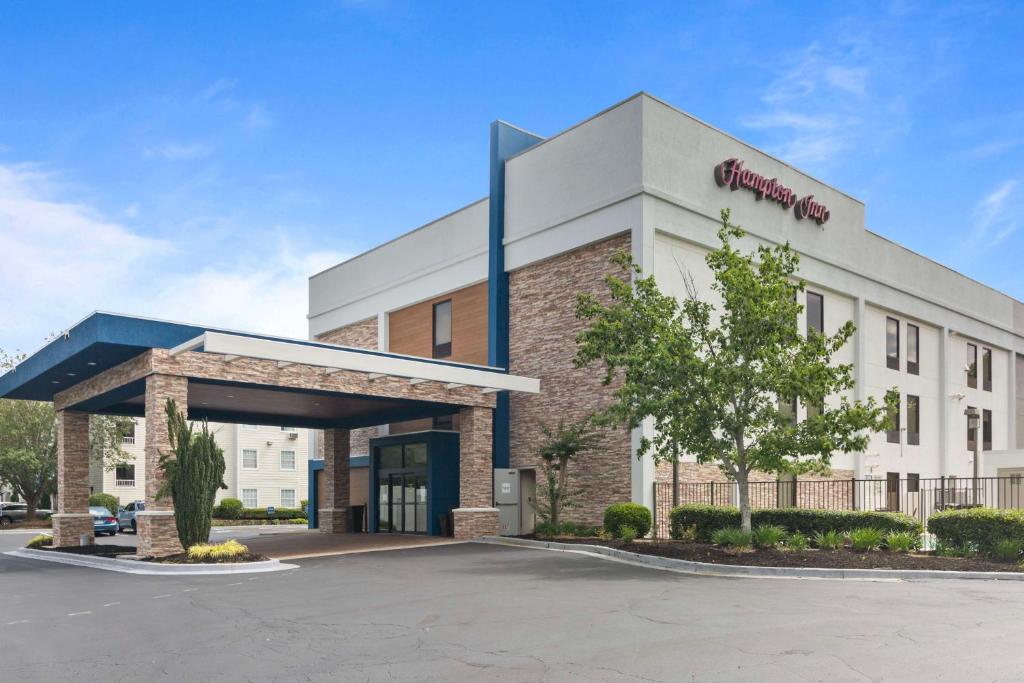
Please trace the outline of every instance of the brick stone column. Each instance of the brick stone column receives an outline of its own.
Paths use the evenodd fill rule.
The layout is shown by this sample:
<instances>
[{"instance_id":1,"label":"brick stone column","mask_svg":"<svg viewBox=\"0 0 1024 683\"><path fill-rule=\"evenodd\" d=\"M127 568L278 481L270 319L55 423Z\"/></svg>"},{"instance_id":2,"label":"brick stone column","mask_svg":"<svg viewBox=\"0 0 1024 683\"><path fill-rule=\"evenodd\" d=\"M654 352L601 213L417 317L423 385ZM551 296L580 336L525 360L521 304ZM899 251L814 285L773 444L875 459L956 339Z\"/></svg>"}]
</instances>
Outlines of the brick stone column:
<instances>
[{"instance_id":1,"label":"brick stone column","mask_svg":"<svg viewBox=\"0 0 1024 683\"><path fill-rule=\"evenodd\" d=\"M89 484L89 414L80 412L62 410L57 412L57 513L52 515L53 541L55 547L79 546L82 534L87 536L89 545L94 539L92 516L88 511Z\"/></svg>"},{"instance_id":2,"label":"brick stone column","mask_svg":"<svg viewBox=\"0 0 1024 683\"><path fill-rule=\"evenodd\" d=\"M480 407L465 407L460 412L460 507L453 511L454 537L463 539L489 535L499 535L499 512L493 505L493 476L492 443L493 409Z\"/></svg>"},{"instance_id":3,"label":"brick stone column","mask_svg":"<svg viewBox=\"0 0 1024 683\"><path fill-rule=\"evenodd\" d=\"M346 429L332 428L323 430L324 473L322 498L318 503L319 530L326 533L345 533L351 531L350 522L350 431Z\"/></svg>"},{"instance_id":4,"label":"brick stone column","mask_svg":"<svg viewBox=\"0 0 1024 683\"><path fill-rule=\"evenodd\" d=\"M187 412L188 398L188 380L184 377L155 374L146 377L145 403L146 426L145 435L145 511L136 514L138 554L146 557L175 554L183 551L178 539L172 501L169 497L157 500L156 495L166 479L159 465L161 454L171 452L166 412L166 401L170 398L174 399L179 410Z\"/></svg>"}]
</instances>

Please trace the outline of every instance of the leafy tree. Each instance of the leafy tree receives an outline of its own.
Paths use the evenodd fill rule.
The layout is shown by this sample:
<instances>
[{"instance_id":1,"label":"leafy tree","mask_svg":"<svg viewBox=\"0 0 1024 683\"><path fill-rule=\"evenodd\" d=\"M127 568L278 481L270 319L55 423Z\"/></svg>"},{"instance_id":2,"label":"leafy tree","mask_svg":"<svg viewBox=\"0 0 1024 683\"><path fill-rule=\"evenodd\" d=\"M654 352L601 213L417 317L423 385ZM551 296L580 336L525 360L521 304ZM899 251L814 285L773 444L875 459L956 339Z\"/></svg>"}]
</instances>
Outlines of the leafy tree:
<instances>
[{"instance_id":1,"label":"leafy tree","mask_svg":"<svg viewBox=\"0 0 1024 683\"><path fill-rule=\"evenodd\" d=\"M171 451L161 454L159 466L166 475L166 482L157 494L157 498L171 497L174 504L174 512L179 540L186 551L194 545L208 542L211 526L212 511L217 490L227 488L222 479L226 468L222 450L216 443L204 420L199 433L194 433L193 426L178 409L173 399L168 399L166 406Z\"/></svg>"},{"instance_id":2,"label":"leafy tree","mask_svg":"<svg viewBox=\"0 0 1024 683\"><path fill-rule=\"evenodd\" d=\"M853 388L853 365L832 363L832 357L854 334L854 325L848 321L834 334L800 334L797 321L802 308L796 299L805 282L796 278L800 258L787 244L771 247L760 246L754 254L741 254L732 243L745 233L730 222L728 209L721 212L720 247L705 257L714 278L713 287L719 306L699 297L692 278L687 278L687 297L681 301L660 291L652 275L644 277L626 252L613 257L624 272L605 277L612 301L606 306L591 294L578 295L576 316L589 324L578 336L577 367L603 360L605 385L622 376L613 404L598 416L600 421L636 428L647 418L653 423L654 437L642 437L639 456L650 453L656 461L673 460L681 453L692 453L700 463L716 463L726 476L738 483L742 528L750 531L749 474L754 470L776 473L826 472L833 453L864 450L870 433L888 427L887 409L898 404L898 392L888 391L884 407L871 398L864 403L841 398L838 406L825 407L825 398ZM814 408L803 422L795 422L789 407L795 399Z\"/></svg>"},{"instance_id":3,"label":"leafy tree","mask_svg":"<svg viewBox=\"0 0 1024 683\"><path fill-rule=\"evenodd\" d=\"M41 500L56 493L57 459L57 438L56 417L52 403L31 401L0 399L0 484L9 488L26 503L29 518L33 517ZM90 457L110 469L132 458L123 449L121 435L133 418L95 415L90 417ZM0 349L0 371L11 370L26 357L23 353L8 355Z\"/></svg>"},{"instance_id":4,"label":"leafy tree","mask_svg":"<svg viewBox=\"0 0 1024 683\"><path fill-rule=\"evenodd\" d=\"M538 451L541 458L541 472L542 478L538 486L536 508L541 519L549 522L557 529L561 521L562 512L575 506L577 497L582 491L572 482L569 470L570 463L582 454L593 449L597 444L600 436L589 417L574 423L568 424L561 418L555 428L545 423L539 426L544 440Z\"/></svg>"}]
</instances>

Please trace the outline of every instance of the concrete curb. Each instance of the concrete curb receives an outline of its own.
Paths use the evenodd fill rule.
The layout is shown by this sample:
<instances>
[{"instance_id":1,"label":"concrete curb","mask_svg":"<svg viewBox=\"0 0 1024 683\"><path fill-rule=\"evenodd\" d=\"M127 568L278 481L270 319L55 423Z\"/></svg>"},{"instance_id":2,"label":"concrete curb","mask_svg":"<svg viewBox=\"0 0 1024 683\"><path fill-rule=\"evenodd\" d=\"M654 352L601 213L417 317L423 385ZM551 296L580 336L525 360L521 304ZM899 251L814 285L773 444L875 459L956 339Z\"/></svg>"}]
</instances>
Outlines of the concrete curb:
<instances>
[{"instance_id":1,"label":"concrete curb","mask_svg":"<svg viewBox=\"0 0 1024 683\"><path fill-rule=\"evenodd\" d=\"M143 575L181 576L188 575L228 575L282 571L298 568L298 565L281 563L278 559L248 563L224 564L164 564L117 558L92 557L32 549L24 548L3 553L9 556L125 573Z\"/></svg>"},{"instance_id":2,"label":"concrete curb","mask_svg":"<svg viewBox=\"0 0 1024 683\"><path fill-rule=\"evenodd\" d=\"M640 554L603 546L503 537L481 537L477 542L499 545L570 552L651 568L687 574L724 577L882 581L949 580L991 580L1024 581L1024 572L989 572L914 570L810 568L762 567L706 563Z\"/></svg>"}]
</instances>

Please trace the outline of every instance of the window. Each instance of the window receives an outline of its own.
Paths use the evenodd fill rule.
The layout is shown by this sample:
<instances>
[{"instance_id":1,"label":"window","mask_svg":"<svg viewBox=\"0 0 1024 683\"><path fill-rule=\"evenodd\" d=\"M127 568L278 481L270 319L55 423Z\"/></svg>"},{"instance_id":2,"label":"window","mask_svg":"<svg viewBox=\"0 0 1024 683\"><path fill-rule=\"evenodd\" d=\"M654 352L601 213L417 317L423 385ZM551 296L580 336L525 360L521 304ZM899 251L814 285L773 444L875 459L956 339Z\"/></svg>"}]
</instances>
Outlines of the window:
<instances>
[{"instance_id":1,"label":"window","mask_svg":"<svg viewBox=\"0 0 1024 683\"><path fill-rule=\"evenodd\" d=\"M258 454L256 449L242 449L242 469L258 469Z\"/></svg>"},{"instance_id":2,"label":"window","mask_svg":"<svg viewBox=\"0 0 1024 683\"><path fill-rule=\"evenodd\" d=\"M433 418L433 429L444 430L451 430L454 428L452 415L445 415L441 416L437 416Z\"/></svg>"},{"instance_id":3,"label":"window","mask_svg":"<svg viewBox=\"0 0 1024 683\"><path fill-rule=\"evenodd\" d=\"M919 375L919 330L918 326L908 323L907 328L907 373L916 375Z\"/></svg>"},{"instance_id":4,"label":"window","mask_svg":"<svg viewBox=\"0 0 1024 683\"><path fill-rule=\"evenodd\" d=\"M293 433L297 431L295 427L289 427L283 426L279 429L283 432Z\"/></svg>"},{"instance_id":5,"label":"window","mask_svg":"<svg viewBox=\"0 0 1024 683\"><path fill-rule=\"evenodd\" d=\"M971 422L969 417L964 417L967 421L967 449L972 452L975 450L976 442L976 427L971 427ZM968 410L974 410L974 407L969 407Z\"/></svg>"},{"instance_id":6,"label":"window","mask_svg":"<svg viewBox=\"0 0 1024 683\"><path fill-rule=\"evenodd\" d=\"M797 400L795 396L791 400L787 401L781 398L778 400L778 408L782 418L790 423L795 425L797 421Z\"/></svg>"},{"instance_id":7,"label":"window","mask_svg":"<svg viewBox=\"0 0 1024 683\"><path fill-rule=\"evenodd\" d=\"M992 353L991 349L983 348L982 355L983 390L988 391L992 391Z\"/></svg>"},{"instance_id":8,"label":"window","mask_svg":"<svg viewBox=\"0 0 1024 683\"><path fill-rule=\"evenodd\" d=\"M983 442L982 447L984 451L992 450L992 410L984 409L982 417L982 428L983 432L982 437Z\"/></svg>"},{"instance_id":9,"label":"window","mask_svg":"<svg viewBox=\"0 0 1024 683\"><path fill-rule=\"evenodd\" d=\"M242 424L240 429L247 431L255 431L259 428L258 427L257 425L246 424Z\"/></svg>"},{"instance_id":10,"label":"window","mask_svg":"<svg viewBox=\"0 0 1024 683\"><path fill-rule=\"evenodd\" d=\"M806 307L806 313L807 317L806 324L806 330L808 337L813 332L823 334L824 328L823 295L808 291L806 295L807 302Z\"/></svg>"},{"instance_id":11,"label":"window","mask_svg":"<svg viewBox=\"0 0 1024 683\"><path fill-rule=\"evenodd\" d=\"M889 411L890 427L887 431L887 443L900 443L901 425L901 420L900 407L898 404Z\"/></svg>"},{"instance_id":12,"label":"window","mask_svg":"<svg viewBox=\"0 0 1024 683\"><path fill-rule=\"evenodd\" d=\"M806 405L806 419L811 419L819 416L824 413L824 401L818 403L814 403Z\"/></svg>"},{"instance_id":13,"label":"window","mask_svg":"<svg viewBox=\"0 0 1024 683\"><path fill-rule=\"evenodd\" d=\"M910 445L920 445L920 400L918 396L907 395L907 443Z\"/></svg>"},{"instance_id":14,"label":"window","mask_svg":"<svg viewBox=\"0 0 1024 683\"><path fill-rule=\"evenodd\" d=\"M244 508L254 508L258 507L258 500L257 489L253 488L243 488L241 492L241 499Z\"/></svg>"},{"instance_id":15,"label":"window","mask_svg":"<svg viewBox=\"0 0 1024 683\"><path fill-rule=\"evenodd\" d=\"M130 445L135 444L136 436L136 426L134 420L130 423L126 424L121 427L121 436L123 444Z\"/></svg>"},{"instance_id":16,"label":"window","mask_svg":"<svg viewBox=\"0 0 1024 683\"><path fill-rule=\"evenodd\" d=\"M433 358L445 358L451 356L452 330L452 300L448 300L434 304L433 309Z\"/></svg>"},{"instance_id":17,"label":"window","mask_svg":"<svg viewBox=\"0 0 1024 683\"><path fill-rule=\"evenodd\" d=\"M967 376L967 384L969 388L977 388L977 345L968 343L967 348L966 368Z\"/></svg>"},{"instance_id":18,"label":"window","mask_svg":"<svg viewBox=\"0 0 1024 683\"><path fill-rule=\"evenodd\" d=\"M115 486L122 487L130 487L135 485L135 464L121 464L116 467L115 472Z\"/></svg>"},{"instance_id":19,"label":"window","mask_svg":"<svg viewBox=\"0 0 1024 683\"><path fill-rule=\"evenodd\" d=\"M907 493L920 493L920 478L918 473L907 473Z\"/></svg>"},{"instance_id":20,"label":"window","mask_svg":"<svg viewBox=\"0 0 1024 683\"><path fill-rule=\"evenodd\" d=\"M289 450L283 450L280 454L280 470L295 470L295 451Z\"/></svg>"},{"instance_id":21,"label":"window","mask_svg":"<svg viewBox=\"0 0 1024 683\"><path fill-rule=\"evenodd\" d=\"M283 508L294 508L296 503L295 498L295 489L280 489L280 506Z\"/></svg>"},{"instance_id":22,"label":"window","mask_svg":"<svg viewBox=\"0 0 1024 683\"><path fill-rule=\"evenodd\" d=\"M898 370L900 369L900 356L899 321L891 317L886 319L886 360L887 368Z\"/></svg>"}]
</instances>

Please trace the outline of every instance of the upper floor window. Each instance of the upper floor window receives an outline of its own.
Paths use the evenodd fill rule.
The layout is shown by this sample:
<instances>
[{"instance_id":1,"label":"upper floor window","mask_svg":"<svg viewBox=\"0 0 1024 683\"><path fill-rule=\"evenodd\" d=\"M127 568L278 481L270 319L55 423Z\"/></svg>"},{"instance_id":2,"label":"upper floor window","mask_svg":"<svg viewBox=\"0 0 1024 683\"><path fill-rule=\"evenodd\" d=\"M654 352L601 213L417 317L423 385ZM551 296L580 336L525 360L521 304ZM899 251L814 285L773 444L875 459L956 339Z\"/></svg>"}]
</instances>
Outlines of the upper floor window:
<instances>
[{"instance_id":1,"label":"upper floor window","mask_svg":"<svg viewBox=\"0 0 1024 683\"><path fill-rule=\"evenodd\" d=\"M970 388L977 388L977 346L968 342L966 350L966 360L967 386Z\"/></svg>"},{"instance_id":2,"label":"upper floor window","mask_svg":"<svg viewBox=\"0 0 1024 683\"><path fill-rule=\"evenodd\" d=\"M295 451L287 450L289 451L281 451L280 456L280 470L295 470Z\"/></svg>"},{"instance_id":3,"label":"upper floor window","mask_svg":"<svg viewBox=\"0 0 1024 683\"><path fill-rule=\"evenodd\" d=\"M908 323L907 328L907 372L915 375L919 375L919 346L920 334L918 326Z\"/></svg>"},{"instance_id":4,"label":"upper floor window","mask_svg":"<svg viewBox=\"0 0 1024 683\"><path fill-rule=\"evenodd\" d=\"M241 462L242 469L258 469L258 454L256 449L243 449L242 452L242 464Z\"/></svg>"},{"instance_id":5,"label":"upper floor window","mask_svg":"<svg viewBox=\"0 0 1024 683\"><path fill-rule=\"evenodd\" d=\"M976 446L977 428L971 426L971 417L966 417L967 421L967 449L970 451L974 451ZM969 406L967 410L974 410L974 408Z\"/></svg>"},{"instance_id":6,"label":"upper floor window","mask_svg":"<svg viewBox=\"0 0 1024 683\"><path fill-rule=\"evenodd\" d=\"M451 299L434 304L433 309L433 358L446 358L451 356L452 344L452 302Z\"/></svg>"},{"instance_id":7,"label":"upper floor window","mask_svg":"<svg viewBox=\"0 0 1024 683\"><path fill-rule=\"evenodd\" d=\"M920 397L908 394L907 399L907 443L910 445L920 445Z\"/></svg>"},{"instance_id":8,"label":"upper floor window","mask_svg":"<svg viewBox=\"0 0 1024 683\"><path fill-rule=\"evenodd\" d=\"M823 295L808 291L806 295L807 302L806 309L807 320L806 321L806 331L809 337L812 331L823 335L824 329Z\"/></svg>"},{"instance_id":9,"label":"upper floor window","mask_svg":"<svg viewBox=\"0 0 1024 683\"><path fill-rule=\"evenodd\" d=\"M992 450L992 411L987 409L983 410L982 423L982 432L983 450Z\"/></svg>"},{"instance_id":10,"label":"upper floor window","mask_svg":"<svg viewBox=\"0 0 1024 683\"><path fill-rule=\"evenodd\" d=\"M901 417L899 403L889 411L890 427L887 431L887 443L900 443L901 425Z\"/></svg>"},{"instance_id":11,"label":"upper floor window","mask_svg":"<svg viewBox=\"0 0 1024 683\"><path fill-rule=\"evenodd\" d=\"M279 429L283 432L293 433L297 431L295 427L283 426Z\"/></svg>"},{"instance_id":12,"label":"upper floor window","mask_svg":"<svg viewBox=\"0 0 1024 683\"><path fill-rule=\"evenodd\" d=\"M992 391L992 350L988 348L982 348L982 366L983 390L988 391Z\"/></svg>"},{"instance_id":13,"label":"upper floor window","mask_svg":"<svg viewBox=\"0 0 1024 683\"><path fill-rule=\"evenodd\" d=\"M886 318L886 362L887 368L898 370L900 369L900 336L899 329L900 325L898 320L890 317Z\"/></svg>"},{"instance_id":14,"label":"upper floor window","mask_svg":"<svg viewBox=\"0 0 1024 683\"><path fill-rule=\"evenodd\" d=\"M247 431L254 431L258 429L257 425L246 424L242 424L240 429Z\"/></svg>"},{"instance_id":15,"label":"upper floor window","mask_svg":"<svg viewBox=\"0 0 1024 683\"><path fill-rule=\"evenodd\" d=\"M121 464L116 466L115 473L115 486L135 486L135 464Z\"/></svg>"},{"instance_id":16,"label":"upper floor window","mask_svg":"<svg viewBox=\"0 0 1024 683\"><path fill-rule=\"evenodd\" d=\"M136 440L136 424L133 419L132 421L126 423L120 427L120 431L122 443L128 445L134 444Z\"/></svg>"}]
</instances>

